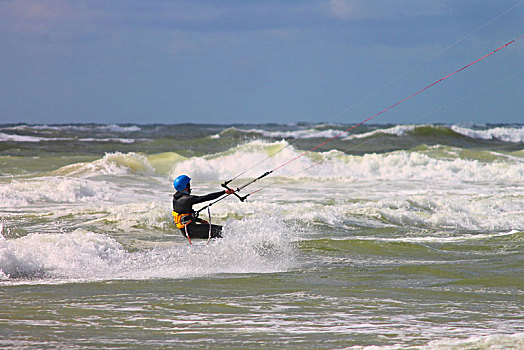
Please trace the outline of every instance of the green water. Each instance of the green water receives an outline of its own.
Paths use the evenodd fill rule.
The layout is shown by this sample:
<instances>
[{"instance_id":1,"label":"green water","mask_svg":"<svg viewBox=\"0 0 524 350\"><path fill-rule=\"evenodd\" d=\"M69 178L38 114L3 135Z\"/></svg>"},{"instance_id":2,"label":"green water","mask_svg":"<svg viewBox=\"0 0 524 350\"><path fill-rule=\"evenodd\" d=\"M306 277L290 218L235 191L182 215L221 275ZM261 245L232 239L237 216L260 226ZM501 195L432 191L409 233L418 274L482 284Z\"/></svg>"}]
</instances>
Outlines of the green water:
<instances>
[{"instance_id":1,"label":"green water","mask_svg":"<svg viewBox=\"0 0 524 350\"><path fill-rule=\"evenodd\" d=\"M366 263L350 264L337 261L326 267L313 266L283 273L214 276L192 279L160 279L141 281L118 281L3 287L0 326L8 331L0 343L4 347L35 346L45 348L116 348L120 347L199 348L315 348L330 349L372 345L391 345L400 348L421 346L436 338L460 338L472 332L479 335L497 332L509 334L522 331L522 294L524 280L512 277L511 268L495 269L492 276L480 277L474 262L453 264L444 263L421 266L417 264L394 266L370 266ZM522 264L522 255L520 265L515 263L513 274Z\"/></svg>"},{"instance_id":2,"label":"green water","mask_svg":"<svg viewBox=\"0 0 524 350\"><path fill-rule=\"evenodd\" d=\"M241 349L524 349L524 161L520 126L488 126L465 128L450 126L371 126L356 131L363 138L341 138L311 154L299 155L347 127L326 125L256 125L108 126L95 124L55 126L0 126L0 349L182 348ZM212 206L212 222L224 226L224 238L190 245L171 222L172 179L181 173L190 174L195 195L218 191L222 182L248 169L232 186L237 186L296 157L296 161L247 188L257 191L244 204L232 197Z\"/></svg>"}]
</instances>

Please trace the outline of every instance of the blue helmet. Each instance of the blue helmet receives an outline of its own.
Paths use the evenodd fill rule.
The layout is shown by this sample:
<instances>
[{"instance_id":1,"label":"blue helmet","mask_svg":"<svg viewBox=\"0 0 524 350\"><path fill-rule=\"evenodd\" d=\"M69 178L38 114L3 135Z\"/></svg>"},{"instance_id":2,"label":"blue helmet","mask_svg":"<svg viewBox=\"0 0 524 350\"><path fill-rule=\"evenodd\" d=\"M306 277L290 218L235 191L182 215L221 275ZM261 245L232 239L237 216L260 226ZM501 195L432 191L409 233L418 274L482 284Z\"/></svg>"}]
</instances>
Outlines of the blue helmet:
<instances>
[{"instance_id":1,"label":"blue helmet","mask_svg":"<svg viewBox=\"0 0 524 350\"><path fill-rule=\"evenodd\" d=\"M182 191L186 189L191 180L191 178L186 175L180 175L175 179L173 183L174 187L177 191Z\"/></svg>"}]
</instances>

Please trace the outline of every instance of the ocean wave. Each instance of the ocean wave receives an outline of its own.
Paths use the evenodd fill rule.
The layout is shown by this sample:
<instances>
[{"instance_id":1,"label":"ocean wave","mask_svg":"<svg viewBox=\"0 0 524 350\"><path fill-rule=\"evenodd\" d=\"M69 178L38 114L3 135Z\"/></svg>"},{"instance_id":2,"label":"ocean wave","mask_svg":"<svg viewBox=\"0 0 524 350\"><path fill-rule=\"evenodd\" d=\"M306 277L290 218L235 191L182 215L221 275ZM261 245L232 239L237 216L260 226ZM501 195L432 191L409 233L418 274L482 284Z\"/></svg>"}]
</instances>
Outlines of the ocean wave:
<instances>
[{"instance_id":1,"label":"ocean wave","mask_svg":"<svg viewBox=\"0 0 524 350\"><path fill-rule=\"evenodd\" d=\"M173 228L173 219L170 206L171 204L168 199L166 202L142 201L138 201L133 203L113 204L103 208L105 215L101 218L94 221L102 221L106 224L110 224L115 229L125 232L129 232L134 228L140 227L143 228L160 230Z\"/></svg>"},{"instance_id":2,"label":"ocean wave","mask_svg":"<svg viewBox=\"0 0 524 350\"><path fill-rule=\"evenodd\" d=\"M457 158L446 159L435 158L423 152L415 152L398 151L385 154L367 154L363 156L347 156L331 152L323 156L323 164L310 170L309 174L329 179L344 178L398 181L404 180L409 181L450 181L456 183L460 181L487 182L496 181L505 182L509 184L524 181L524 164L520 162L503 162L499 161L489 162L480 162L476 160Z\"/></svg>"},{"instance_id":3,"label":"ocean wave","mask_svg":"<svg viewBox=\"0 0 524 350\"><path fill-rule=\"evenodd\" d=\"M118 138L85 138L63 137L44 137L36 136L20 135L12 134L0 133L0 142L48 142L67 141L90 142L107 142L124 143L128 144L135 143L138 141L144 142L145 141L151 141L151 139L142 139Z\"/></svg>"},{"instance_id":4,"label":"ocean wave","mask_svg":"<svg viewBox=\"0 0 524 350\"><path fill-rule=\"evenodd\" d=\"M455 337L457 338L447 337L433 340L428 343L415 346L397 345L381 345L363 346L359 345L347 347L348 350L398 350L409 349L432 350L470 350L472 349L485 350L511 349L515 350L524 348L524 332L517 332L519 333L507 334L475 335L467 337Z\"/></svg>"},{"instance_id":5,"label":"ocean wave","mask_svg":"<svg viewBox=\"0 0 524 350\"><path fill-rule=\"evenodd\" d=\"M491 128L483 127L474 127L470 128L456 125L434 125L430 124L424 125L418 125L413 124L409 125L397 125L385 128L378 128L368 132L349 135L344 140L364 139L374 137L381 135L393 135L401 137L411 136L426 137L441 139L441 144L447 144L447 139L465 136L472 139L481 140L496 140L513 143L520 143L524 142L524 127L519 127L503 126Z\"/></svg>"},{"instance_id":6,"label":"ocean wave","mask_svg":"<svg viewBox=\"0 0 524 350\"><path fill-rule=\"evenodd\" d=\"M344 132L340 130L332 129L320 130L313 128L309 129L290 131L268 131L261 129L246 129L248 130L235 129L235 130L247 133L256 133L268 138L292 138L296 139L319 138L332 138L338 136L338 135L343 136Z\"/></svg>"},{"instance_id":7,"label":"ocean wave","mask_svg":"<svg viewBox=\"0 0 524 350\"><path fill-rule=\"evenodd\" d=\"M398 125L388 128L383 128L364 133L358 134L353 134L345 138L345 140L363 139L385 134L390 135L403 136L421 126L411 125Z\"/></svg>"},{"instance_id":8,"label":"ocean wave","mask_svg":"<svg viewBox=\"0 0 524 350\"><path fill-rule=\"evenodd\" d=\"M272 142L260 140L256 140L230 148L225 151L202 156L185 157L175 152L167 152L150 155L132 152L125 153L119 152L106 153L103 157L94 161L69 164L51 172L51 176L72 176L89 177L99 175L123 175L128 174L165 175L172 179L182 173L204 181L224 181L240 174L243 179L257 177L267 171L278 169L270 175L296 179L305 178L324 180L349 181L368 179L373 180L416 180L441 179L461 181L507 181L511 183L522 181L524 174L521 152L501 153L493 151L478 151L442 146L418 147L413 150L384 153L370 153L362 155L352 155L336 150L321 152L307 152L296 148L285 141Z\"/></svg>"},{"instance_id":9,"label":"ocean wave","mask_svg":"<svg viewBox=\"0 0 524 350\"><path fill-rule=\"evenodd\" d=\"M501 161L481 162L473 159L464 159L457 155L448 154L448 157L433 157L430 151L398 151L382 154L366 154L362 156L347 155L339 151L317 152L305 153L294 148L284 141L271 143L262 141L253 141L221 153L208 156L190 158L174 164L170 172L170 179L182 173L203 180L218 181L231 178L246 171L243 178L256 177L269 170L278 169L273 175L296 178L313 178L329 180L361 180L365 179L382 180L422 180L443 179L455 181L507 181L511 183L524 181L524 164L519 161ZM285 167L279 167L287 163Z\"/></svg>"},{"instance_id":10,"label":"ocean wave","mask_svg":"<svg viewBox=\"0 0 524 350\"><path fill-rule=\"evenodd\" d=\"M459 350L464 349L520 349L524 348L524 333L507 334L476 335L465 338L450 338L434 340L424 346L421 346L420 349L425 350L450 349L455 349Z\"/></svg>"},{"instance_id":11,"label":"ocean wave","mask_svg":"<svg viewBox=\"0 0 524 350\"><path fill-rule=\"evenodd\" d=\"M105 125L107 124L81 124L59 125L32 125L22 124L24 125L8 126L3 126L0 130L8 130L39 131L43 130L58 131L103 131L119 133L132 132L137 132L143 130L139 126L133 125L128 126L124 126L113 124Z\"/></svg>"},{"instance_id":12,"label":"ocean wave","mask_svg":"<svg viewBox=\"0 0 524 350\"><path fill-rule=\"evenodd\" d=\"M452 194L447 191L443 193L423 194L415 194L394 199L386 199L374 201L360 205L353 206L352 215L360 214L368 218L374 218L380 222L397 227L406 227L454 232L458 230L460 232L505 232L524 231L524 219L519 213L524 207L524 199L518 196L506 196L498 198L488 195L479 195L473 201L471 198ZM419 235L404 238L420 240ZM463 239L454 234L448 239ZM438 242L442 237L437 235L433 238Z\"/></svg>"},{"instance_id":13,"label":"ocean wave","mask_svg":"<svg viewBox=\"0 0 524 350\"><path fill-rule=\"evenodd\" d=\"M77 140L80 142L114 142L130 144L138 141L136 139L118 138L82 138ZM140 141L148 141L151 139L143 139Z\"/></svg>"},{"instance_id":14,"label":"ocean wave","mask_svg":"<svg viewBox=\"0 0 524 350\"><path fill-rule=\"evenodd\" d=\"M53 175L64 176L92 176L101 174L108 175L122 175L130 173L152 173L156 172L146 156L132 152L128 153L114 152L116 153L106 153L103 158L91 162L83 163L77 163L65 166L58 169L52 173Z\"/></svg>"},{"instance_id":15,"label":"ocean wave","mask_svg":"<svg viewBox=\"0 0 524 350\"><path fill-rule=\"evenodd\" d=\"M284 141L271 143L266 141L256 140L213 155L198 157L193 157L174 164L170 172L170 177L173 178L182 173L186 173L191 177L198 178L202 180L217 180L230 178L260 163L260 167L246 172L245 177L256 176L261 169L269 168L283 163L299 154L293 147L287 147L288 143ZM306 158L297 160L297 161L286 169L284 174L290 174L291 169L311 164Z\"/></svg>"},{"instance_id":16,"label":"ocean wave","mask_svg":"<svg viewBox=\"0 0 524 350\"><path fill-rule=\"evenodd\" d=\"M524 142L524 127L501 126L492 128L482 127L471 127L471 128L455 125L437 125L429 124L423 125L408 124L385 127L375 125L367 127L373 129L365 132L357 132L350 130L351 126L337 125L328 127L325 125L318 125L312 128L295 130L266 130L262 128L242 129L234 127L229 128L214 137L226 136L229 133L238 133L253 134L268 138L298 139L321 138L339 138L346 141L373 138L382 135L392 135L401 137L414 136L424 137L425 136L440 137L442 140L441 144L446 144L446 139L458 136L465 136L472 139L483 140L498 140L513 143L519 143Z\"/></svg>"},{"instance_id":17,"label":"ocean wave","mask_svg":"<svg viewBox=\"0 0 524 350\"><path fill-rule=\"evenodd\" d=\"M287 236L290 228L280 222L265 219L263 225L255 220L239 220L226 226L223 239L211 241L209 245L202 241L190 245L185 242L166 248L158 248L146 251L129 252L114 239L106 235L78 229L71 233L49 234L40 234L32 233L21 238L6 239L0 234L0 280L21 280L37 279L43 282L53 280L104 280L127 279L176 278L187 278L222 273L263 273L284 271L294 265L294 250Z\"/></svg>"},{"instance_id":18,"label":"ocean wave","mask_svg":"<svg viewBox=\"0 0 524 350\"><path fill-rule=\"evenodd\" d=\"M85 143L94 143L89 148L100 150L107 144L113 150L118 149L118 144L137 144L132 150L139 151L154 149L158 152L196 150L200 153L209 153L218 148L222 150L225 145L241 144L247 140L264 139L269 141L282 140L302 140L298 143L315 146L314 139L337 139L335 143L339 149L349 148L354 149L364 144L363 152L379 152L396 149L409 149L418 146L422 143L456 146L472 148L479 147L488 147L491 143L500 148L502 142L511 144L524 142L524 126L515 125L485 126L442 125L434 124L368 125L360 126L353 130L351 125L335 124L297 125L293 126L283 125L258 125L217 126L203 125L199 127L169 125L159 126L132 126L87 124L54 126L40 125L33 126L29 125L5 126L0 128L0 142L34 142L67 143L73 145ZM385 142L377 142L382 137ZM505 145L511 149L513 145Z\"/></svg>"},{"instance_id":19,"label":"ocean wave","mask_svg":"<svg viewBox=\"0 0 524 350\"><path fill-rule=\"evenodd\" d=\"M371 229L400 228L399 236L387 236L393 240L438 242L442 240L459 241L475 237L479 239L505 235L509 233L524 232L524 218L521 214L524 207L524 197L517 195L513 196L508 194L503 196L487 195L479 195L472 199L466 196L453 194L453 188L444 189L444 183L441 191L412 190L408 192L400 191L393 196L384 199L378 198L362 189L358 182L353 184L345 184L332 185L328 191L329 204L321 197L323 191L313 192L310 188L303 197L291 190L281 189L278 184L267 191L258 193L242 205L229 201L223 201L220 206L213 207L213 215L220 217L231 215L236 217L249 216L263 216L269 213L281 213L285 220L300 222L306 225L329 227L332 232L338 230L345 232L365 228ZM405 228L409 228L414 231L406 236ZM273 202L272 197L279 198L278 203ZM293 201L282 200L292 196ZM378 235L369 239L379 239ZM487 232L486 236L478 236Z\"/></svg>"},{"instance_id":20,"label":"ocean wave","mask_svg":"<svg viewBox=\"0 0 524 350\"><path fill-rule=\"evenodd\" d=\"M521 232L516 230L512 230L508 232L488 233L467 233L454 236L446 235L429 235L425 232L426 235L416 235L412 234L406 237L389 238L357 236L351 238L353 240L362 240L382 242L391 242L414 243L452 243L474 241L480 241L490 239L503 238L509 236L515 235Z\"/></svg>"},{"instance_id":21,"label":"ocean wave","mask_svg":"<svg viewBox=\"0 0 524 350\"><path fill-rule=\"evenodd\" d=\"M108 236L78 230L70 234L30 234L24 237L15 239L6 239L0 236L0 278L6 279L17 278L25 278L23 279L54 277L81 278L97 277L100 273L110 275L116 270L115 264L119 264L124 259L126 252L120 244Z\"/></svg>"},{"instance_id":22,"label":"ocean wave","mask_svg":"<svg viewBox=\"0 0 524 350\"><path fill-rule=\"evenodd\" d=\"M37 142L50 141L54 141L73 140L70 138L49 138L33 136L21 135L12 134L0 133L0 142Z\"/></svg>"},{"instance_id":23,"label":"ocean wave","mask_svg":"<svg viewBox=\"0 0 524 350\"><path fill-rule=\"evenodd\" d=\"M142 130L143 129L138 126L134 125L128 126L121 126L114 124L110 124L112 125L105 125L97 126L102 130L106 130L112 132L137 132Z\"/></svg>"},{"instance_id":24,"label":"ocean wave","mask_svg":"<svg viewBox=\"0 0 524 350\"><path fill-rule=\"evenodd\" d=\"M458 133L475 139L492 140L494 139L514 143L520 143L524 142L524 126L519 128L513 127L498 127L486 129L473 129L454 125L450 128L454 131Z\"/></svg>"},{"instance_id":25,"label":"ocean wave","mask_svg":"<svg viewBox=\"0 0 524 350\"><path fill-rule=\"evenodd\" d=\"M110 190L111 186L109 184L97 181L91 181L84 179L79 179L60 177L47 177L24 181L13 181L7 184L0 184L0 200L5 207L18 207L41 203L98 203L112 199L118 191L116 189Z\"/></svg>"},{"instance_id":26,"label":"ocean wave","mask_svg":"<svg viewBox=\"0 0 524 350\"><path fill-rule=\"evenodd\" d=\"M330 138L353 139L364 138L376 135L380 133L403 135L405 130L413 129L414 126L398 126L386 129L380 129L365 133L349 135L349 132L346 132L343 125L339 126L333 126L332 128L328 128L323 124L313 128L294 130L289 130L271 131L258 128L246 129L241 129L234 127L229 128L214 136L215 137L220 137L228 134L229 133L235 133L256 134L267 138L278 139L278 138L287 139L291 138L296 139L325 138L332 139Z\"/></svg>"}]
</instances>

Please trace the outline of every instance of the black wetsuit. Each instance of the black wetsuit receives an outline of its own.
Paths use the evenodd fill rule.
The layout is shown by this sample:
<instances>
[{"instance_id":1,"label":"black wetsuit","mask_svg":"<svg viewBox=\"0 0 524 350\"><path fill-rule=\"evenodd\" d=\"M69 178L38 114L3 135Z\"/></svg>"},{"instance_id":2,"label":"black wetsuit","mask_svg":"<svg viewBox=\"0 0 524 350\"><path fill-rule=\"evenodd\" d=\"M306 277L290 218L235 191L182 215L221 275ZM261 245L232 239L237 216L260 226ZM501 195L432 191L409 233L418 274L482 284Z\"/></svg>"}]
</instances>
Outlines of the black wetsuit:
<instances>
[{"instance_id":1,"label":"black wetsuit","mask_svg":"<svg viewBox=\"0 0 524 350\"><path fill-rule=\"evenodd\" d=\"M221 191L201 196L192 195L177 191L173 197L173 211L174 211L180 214L194 213L192 205L216 199L225 194L225 191ZM192 222L186 226L190 239L198 238L203 239L208 239L209 235L209 223L201 223L202 219L195 219L194 216ZM211 238L217 238L221 237L222 226L216 225L211 225ZM186 228L179 229L185 238L186 235Z\"/></svg>"}]
</instances>

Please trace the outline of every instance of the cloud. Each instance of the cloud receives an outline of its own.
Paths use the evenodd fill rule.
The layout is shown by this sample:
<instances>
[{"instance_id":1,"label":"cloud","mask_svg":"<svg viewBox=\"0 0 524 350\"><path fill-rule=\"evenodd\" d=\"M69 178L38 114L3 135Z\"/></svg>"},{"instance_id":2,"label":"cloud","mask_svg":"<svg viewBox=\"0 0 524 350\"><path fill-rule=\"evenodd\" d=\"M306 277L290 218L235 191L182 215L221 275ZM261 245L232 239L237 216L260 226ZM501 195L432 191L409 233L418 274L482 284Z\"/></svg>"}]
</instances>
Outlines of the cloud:
<instances>
[{"instance_id":1,"label":"cloud","mask_svg":"<svg viewBox=\"0 0 524 350\"><path fill-rule=\"evenodd\" d=\"M350 1L344 0L331 0L329 4L329 13L333 16L337 18L345 20L349 20L355 18L356 14L355 3Z\"/></svg>"},{"instance_id":2,"label":"cloud","mask_svg":"<svg viewBox=\"0 0 524 350\"><path fill-rule=\"evenodd\" d=\"M227 14L227 10L219 7L213 4L205 5L200 3L192 2L179 1L164 7L162 6L156 8L157 12L159 10L163 12L163 16L162 13L155 13L155 15L159 15L172 21L189 22L208 22L216 20Z\"/></svg>"},{"instance_id":3,"label":"cloud","mask_svg":"<svg viewBox=\"0 0 524 350\"><path fill-rule=\"evenodd\" d=\"M422 1L412 0L399 0L391 1L369 0L330 0L327 7L327 12L329 16L341 20L385 19L427 16L435 16L444 14L448 12L451 5L449 0L426 0Z\"/></svg>"},{"instance_id":4,"label":"cloud","mask_svg":"<svg viewBox=\"0 0 524 350\"><path fill-rule=\"evenodd\" d=\"M20 1L4 2L0 4L0 20L3 24L4 29L12 33L27 34L45 34L50 32L55 26L59 26L68 23L72 23L86 18L88 13L83 5L61 0L51 0L43 2L19 0Z\"/></svg>"}]
</instances>

